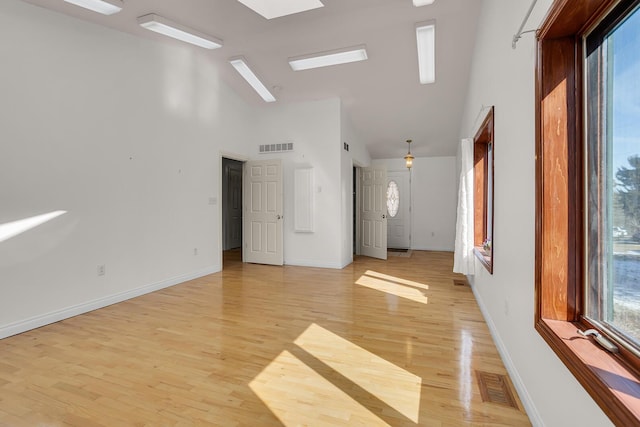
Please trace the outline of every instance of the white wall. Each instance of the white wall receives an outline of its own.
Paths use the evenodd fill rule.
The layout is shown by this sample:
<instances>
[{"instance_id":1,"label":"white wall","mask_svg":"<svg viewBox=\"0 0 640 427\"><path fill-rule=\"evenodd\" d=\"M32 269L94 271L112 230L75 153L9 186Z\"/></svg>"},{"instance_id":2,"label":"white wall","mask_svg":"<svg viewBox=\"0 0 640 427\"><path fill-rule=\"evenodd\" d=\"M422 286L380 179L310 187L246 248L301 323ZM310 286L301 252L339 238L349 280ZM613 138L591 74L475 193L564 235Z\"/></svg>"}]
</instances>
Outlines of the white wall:
<instances>
[{"instance_id":1,"label":"white wall","mask_svg":"<svg viewBox=\"0 0 640 427\"><path fill-rule=\"evenodd\" d=\"M454 251L457 194L456 157L419 157L414 159L414 165L411 171L411 248L419 250ZM400 158L398 159L379 159L373 160L373 165L386 165L388 171L406 171L405 160Z\"/></svg>"},{"instance_id":2,"label":"white wall","mask_svg":"<svg viewBox=\"0 0 640 427\"><path fill-rule=\"evenodd\" d=\"M220 269L218 206L209 205L209 197L219 197L219 150L247 153L248 140L253 142L255 113L218 79L215 67L204 52L187 46L161 45L14 0L0 1L0 25L7 36L0 39L2 66L0 85L1 149L0 160L0 224L55 210L67 210L64 216L0 243L0 337ZM106 276L97 277L97 265L106 264Z\"/></svg>"},{"instance_id":3,"label":"white wall","mask_svg":"<svg viewBox=\"0 0 640 427\"><path fill-rule=\"evenodd\" d=\"M284 194L284 264L336 268L343 267L341 256L342 244L341 225L341 147L340 102L338 98L318 101L281 105L274 105L262 110L257 122L258 126L257 140L253 141L250 153L253 159L281 158L283 162ZM294 184L293 182L295 166L313 166L314 184L314 233L294 232ZM258 155L258 144L294 142L294 152Z\"/></svg>"},{"instance_id":4,"label":"white wall","mask_svg":"<svg viewBox=\"0 0 640 427\"><path fill-rule=\"evenodd\" d=\"M290 265L341 268L351 263L353 258L352 237L352 168L354 161L360 165L368 165L371 159L363 142L359 139L342 107L339 99L322 100L283 105L271 105L261 111L257 122L257 138L250 149L251 159L282 158L284 171L284 263ZM294 214L294 169L299 166L312 166L314 178L314 231L310 233L295 232L293 220ZM294 142L294 152L263 155L258 154L258 144ZM343 150L343 141L350 145L350 152Z\"/></svg>"},{"instance_id":5,"label":"white wall","mask_svg":"<svg viewBox=\"0 0 640 427\"><path fill-rule=\"evenodd\" d=\"M370 165L371 159L368 151L363 141L359 138L357 133L353 127L352 123L344 108L341 108L341 142L349 144L349 151L344 150L344 146L341 147L341 192L342 206L341 219L342 249L341 262L342 266L346 266L352 262L354 249L353 244L353 217L354 213L353 204L353 191L355 183L353 181L353 166L365 167Z\"/></svg>"},{"instance_id":6,"label":"white wall","mask_svg":"<svg viewBox=\"0 0 640 427\"><path fill-rule=\"evenodd\" d=\"M527 0L510 1L496 0L484 0L477 35L469 90L464 118L461 129L461 137L473 136L482 119L478 114L483 105L495 105L495 191L494 274L490 275L476 261L476 275L473 279L473 289L505 362L517 386L535 426L607 426L612 424L534 329L535 191L534 155L535 143L534 121L535 117L534 88L535 46L533 34L526 34L519 42L515 51L511 47L511 38L523 18L531 2ZM543 0L538 2L527 28L536 28L552 1Z\"/></svg>"}]
</instances>

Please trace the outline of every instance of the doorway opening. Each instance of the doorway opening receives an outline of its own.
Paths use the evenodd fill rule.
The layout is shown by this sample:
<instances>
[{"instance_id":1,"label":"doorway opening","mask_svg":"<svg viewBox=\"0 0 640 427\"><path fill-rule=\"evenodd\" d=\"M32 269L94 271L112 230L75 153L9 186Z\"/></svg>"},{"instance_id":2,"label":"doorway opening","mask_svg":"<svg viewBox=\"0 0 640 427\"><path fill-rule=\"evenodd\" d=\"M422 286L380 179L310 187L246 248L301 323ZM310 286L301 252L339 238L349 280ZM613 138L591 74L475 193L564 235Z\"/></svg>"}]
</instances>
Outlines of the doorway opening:
<instances>
[{"instance_id":1,"label":"doorway opening","mask_svg":"<svg viewBox=\"0 0 640 427\"><path fill-rule=\"evenodd\" d=\"M242 254L243 238L243 162L233 159L222 157L222 195L221 200L222 222L222 237L221 235L223 253L222 262L222 268L229 267L231 264L242 263L243 258Z\"/></svg>"}]
</instances>

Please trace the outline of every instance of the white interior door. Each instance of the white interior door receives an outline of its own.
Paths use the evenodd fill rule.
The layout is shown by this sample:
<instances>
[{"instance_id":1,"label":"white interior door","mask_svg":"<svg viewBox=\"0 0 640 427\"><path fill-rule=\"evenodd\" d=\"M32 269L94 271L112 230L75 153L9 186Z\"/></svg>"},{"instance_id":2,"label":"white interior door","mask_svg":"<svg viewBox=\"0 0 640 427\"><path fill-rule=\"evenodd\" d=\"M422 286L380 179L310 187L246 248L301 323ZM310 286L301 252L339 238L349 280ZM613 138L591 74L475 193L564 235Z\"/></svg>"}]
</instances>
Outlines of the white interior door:
<instances>
[{"instance_id":1,"label":"white interior door","mask_svg":"<svg viewBox=\"0 0 640 427\"><path fill-rule=\"evenodd\" d=\"M360 220L361 224L360 236L361 240L361 254L367 256L387 260L387 220L386 197L387 173L385 167L373 167L371 168L361 168L361 189L360 194L361 202L360 206L361 210Z\"/></svg>"},{"instance_id":2,"label":"white interior door","mask_svg":"<svg viewBox=\"0 0 640 427\"><path fill-rule=\"evenodd\" d=\"M245 244L243 258L245 262L264 264L283 265L283 184L281 159L259 161L249 161L244 164L244 228L243 233Z\"/></svg>"},{"instance_id":3,"label":"white interior door","mask_svg":"<svg viewBox=\"0 0 640 427\"><path fill-rule=\"evenodd\" d=\"M411 223L410 210L411 199L410 188L410 175L409 171L388 171L386 196L387 204L387 246L390 248L410 248Z\"/></svg>"}]
</instances>

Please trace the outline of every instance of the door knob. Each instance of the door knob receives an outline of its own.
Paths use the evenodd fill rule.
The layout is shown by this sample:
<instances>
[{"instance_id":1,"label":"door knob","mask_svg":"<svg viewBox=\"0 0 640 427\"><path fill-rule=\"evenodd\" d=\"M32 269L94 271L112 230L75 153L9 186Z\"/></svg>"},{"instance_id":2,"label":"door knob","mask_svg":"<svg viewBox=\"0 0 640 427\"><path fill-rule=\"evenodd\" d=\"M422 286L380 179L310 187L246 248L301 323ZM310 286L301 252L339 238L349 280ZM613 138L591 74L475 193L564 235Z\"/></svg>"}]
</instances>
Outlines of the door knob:
<instances>
[{"instance_id":1,"label":"door knob","mask_svg":"<svg viewBox=\"0 0 640 427\"><path fill-rule=\"evenodd\" d=\"M386 219L386 215L384 213L382 216L383 219Z\"/></svg>"},{"instance_id":2,"label":"door knob","mask_svg":"<svg viewBox=\"0 0 640 427\"><path fill-rule=\"evenodd\" d=\"M277 219L279 220L283 218L283 216L279 215L277 215Z\"/></svg>"}]
</instances>

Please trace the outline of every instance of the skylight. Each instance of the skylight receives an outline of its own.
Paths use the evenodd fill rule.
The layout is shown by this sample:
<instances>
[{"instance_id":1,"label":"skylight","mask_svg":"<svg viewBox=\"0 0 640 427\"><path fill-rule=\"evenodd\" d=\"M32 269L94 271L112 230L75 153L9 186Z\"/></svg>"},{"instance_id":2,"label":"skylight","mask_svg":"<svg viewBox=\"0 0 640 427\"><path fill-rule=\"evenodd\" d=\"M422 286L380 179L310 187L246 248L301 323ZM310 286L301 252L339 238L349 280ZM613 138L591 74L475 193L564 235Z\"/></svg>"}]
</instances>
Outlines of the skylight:
<instances>
[{"instance_id":1,"label":"skylight","mask_svg":"<svg viewBox=\"0 0 640 427\"><path fill-rule=\"evenodd\" d=\"M324 6L320 0L237 0L254 11L267 19L272 19L284 16L319 8Z\"/></svg>"}]
</instances>

